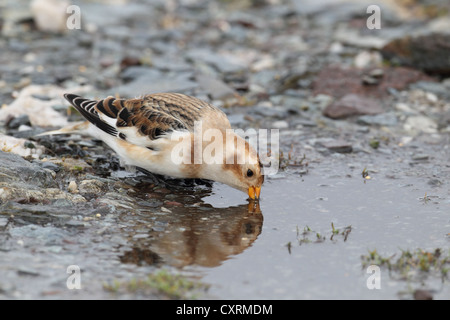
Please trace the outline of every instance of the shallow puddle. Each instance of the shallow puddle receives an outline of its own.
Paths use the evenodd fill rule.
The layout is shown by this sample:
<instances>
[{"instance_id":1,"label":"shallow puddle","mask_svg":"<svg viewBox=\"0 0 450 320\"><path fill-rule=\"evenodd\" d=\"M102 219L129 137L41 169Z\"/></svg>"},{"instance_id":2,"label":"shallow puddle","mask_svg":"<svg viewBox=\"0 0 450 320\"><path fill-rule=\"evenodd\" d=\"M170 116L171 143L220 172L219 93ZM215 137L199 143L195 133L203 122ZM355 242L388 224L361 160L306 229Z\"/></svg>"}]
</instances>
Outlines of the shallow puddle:
<instances>
[{"instance_id":1,"label":"shallow puddle","mask_svg":"<svg viewBox=\"0 0 450 320\"><path fill-rule=\"evenodd\" d=\"M359 299L407 297L414 290L421 287L419 283L402 281L381 267L380 289L368 290L367 281L372 274L362 267L361 256L375 249L384 256L400 255L401 250L407 250L443 248L448 255L448 240L450 204L448 189L432 188L421 180L408 178L402 179L374 178L365 182L362 177L327 178L310 174L301 178L289 176L285 179L273 180L266 184L260 205L264 221L261 234L244 253L233 257L215 269L201 269L204 275L203 280L213 284L209 293L220 298L257 299L307 299L311 298L336 299ZM448 283L443 284L436 278L430 277L425 288L434 292L434 298L448 299L450 295ZM221 195L228 193L220 189L225 188L217 184L214 195L207 197L204 201L220 204L230 200ZM333 237L333 227L336 233Z\"/></svg>"},{"instance_id":2,"label":"shallow puddle","mask_svg":"<svg viewBox=\"0 0 450 320\"><path fill-rule=\"evenodd\" d=\"M218 183L214 184L211 192L204 188L170 193L146 194L145 190L124 202L114 202L115 209L103 206L86 213L86 207L74 208L73 212L60 213L53 205L50 212L45 205L13 204L13 216L2 215L2 228L0 234L0 298L135 298L133 291L117 296L104 289L105 283L145 277L160 267L171 269L210 285L208 291L201 297L227 299L386 299L411 298L415 289L429 289L435 299L450 299L448 280L444 283L432 273L423 273L420 281L403 280L401 276L382 267L380 271L380 289L368 289L367 282L371 274L363 267L361 256L373 250L386 257L399 256L403 250L427 250L442 249L443 254L448 254L450 222L450 194L445 184L430 185L428 180L409 176L398 176L380 172L373 174L370 180L363 179L358 169L350 169L346 166L331 171L320 165L303 176L294 171L283 172L265 182L260 203L247 202L245 194ZM80 266L82 290L68 290L66 283L69 276L66 269L72 265Z\"/></svg>"}]
</instances>

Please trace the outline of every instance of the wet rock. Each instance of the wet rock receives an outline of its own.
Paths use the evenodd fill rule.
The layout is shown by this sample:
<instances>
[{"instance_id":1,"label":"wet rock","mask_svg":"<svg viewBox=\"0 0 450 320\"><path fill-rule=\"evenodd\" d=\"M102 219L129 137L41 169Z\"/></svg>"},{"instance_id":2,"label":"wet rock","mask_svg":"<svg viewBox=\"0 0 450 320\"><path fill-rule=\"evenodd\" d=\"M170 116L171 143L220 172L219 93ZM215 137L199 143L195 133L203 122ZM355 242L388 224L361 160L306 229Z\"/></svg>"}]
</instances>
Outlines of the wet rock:
<instances>
[{"instance_id":1,"label":"wet rock","mask_svg":"<svg viewBox=\"0 0 450 320\"><path fill-rule=\"evenodd\" d=\"M252 71L257 72L267 69L269 69L275 66L275 61L273 57L271 56L262 56L262 57L253 63L252 63L251 67Z\"/></svg>"},{"instance_id":2,"label":"wet rock","mask_svg":"<svg viewBox=\"0 0 450 320\"><path fill-rule=\"evenodd\" d=\"M211 76L200 74L195 77L201 88L209 94L213 100L217 99L221 100L225 100L230 98L234 98L236 96L236 92L229 86L221 80Z\"/></svg>"},{"instance_id":3,"label":"wet rock","mask_svg":"<svg viewBox=\"0 0 450 320\"><path fill-rule=\"evenodd\" d=\"M264 93L270 90L274 90L273 89L272 87L274 82L278 79L279 75L279 74L276 70L270 69L265 69L258 72L255 72L249 75L250 81L250 91L253 91L259 93Z\"/></svg>"},{"instance_id":4,"label":"wet rock","mask_svg":"<svg viewBox=\"0 0 450 320\"><path fill-rule=\"evenodd\" d=\"M395 109L404 113L405 114L409 114L409 115L418 113L410 107L408 104L400 102L395 104Z\"/></svg>"},{"instance_id":5,"label":"wet rock","mask_svg":"<svg viewBox=\"0 0 450 320\"><path fill-rule=\"evenodd\" d=\"M79 173L88 171L92 168L87 162L82 159L77 159L69 157L65 157L67 158L51 158L47 160L67 171Z\"/></svg>"},{"instance_id":6,"label":"wet rock","mask_svg":"<svg viewBox=\"0 0 450 320\"><path fill-rule=\"evenodd\" d=\"M84 180L80 182L79 188L79 192L82 194L88 193L89 194L99 194L103 192L104 191L105 183L101 181L93 179L88 179L90 180Z\"/></svg>"},{"instance_id":7,"label":"wet rock","mask_svg":"<svg viewBox=\"0 0 450 320\"><path fill-rule=\"evenodd\" d=\"M432 178L434 179L431 179L426 183L431 186L436 187L443 185L443 182L440 180L436 178Z\"/></svg>"},{"instance_id":8,"label":"wet rock","mask_svg":"<svg viewBox=\"0 0 450 320\"><path fill-rule=\"evenodd\" d=\"M29 162L17 155L0 151L0 203L6 203L11 200L18 201L23 204L47 203L56 199L64 199L72 203L79 203L86 202L86 199L78 195L71 194L63 191L58 188L58 184L54 179L54 172L43 168L38 164ZM4 207L5 212L10 212L24 209L9 205L8 208ZM52 208L44 205L41 209L36 208L31 211L35 212L46 212Z\"/></svg>"},{"instance_id":9,"label":"wet rock","mask_svg":"<svg viewBox=\"0 0 450 320\"><path fill-rule=\"evenodd\" d=\"M0 228L5 228L7 225L9 221L9 218L7 217L1 217L0 215Z\"/></svg>"},{"instance_id":10,"label":"wet rock","mask_svg":"<svg viewBox=\"0 0 450 320\"><path fill-rule=\"evenodd\" d=\"M417 153L419 154L415 154L412 156L412 160L417 161L425 161L429 159L429 155L427 154L421 153Z\"/></svg>"},{"instance_id":11,"label":"wet rock","mask_svg":"<svg viewBox=\"0 0 450 320\"><path fill-rule=\"evenodd\" d=\"M306 66L302 65L294 69L290 69L286 72L279 75L274 83L272 83L272 87L276 90L270 90L276 92L281 93L298 86L309 87L309 81L303 79L307 76L307 71Z\"/></svg>"},{"instance_id":12,"label":"wet rock","mask_svg":"<svg viewBox=\"0 0 450 320\"><path fill-rule=\"evenodd\" d=\"M107 206L111 208L111 212L118 210L126 210L129 214L131 209L132 210L135 203L134 199L125 195L120 194L116 192L113 193L111 192L105 194L103 198L98 198L96 201L100 204L106 205Z\"/></svg>"},{"instance_id":13,"label":"wet rock","mask_svg":"<svg viewBox=\"0 0 450 320\"><path fill-rule=\"evenodd\" d=\"M20 276L31 276L36 277L40 275L40 273L32 269L26 267L20 266L17 270L17 274Z\"/></svg>"},{"instance_id":14,"label":"wet rock","mask_svg":"<svg viewBox=\"0 0 450 320\"><path fill-rule=\"evenodd\" d=\"M310 108L310 103L307 101L298 97L286 95L275 95L277 96L272 96L271 95L270 100L274 105L286 107L284 108L297 111L300 110L305 110Z\"/></svg>"},{"instance_id":15,"label":"wet rock","mask_svg":"<svg viewBox=\"0 0 450 320\"><path fill-rule=\"evenodd\" d=\"M26 21L30 21L32 18L32 14L30 9L28 3L23 3L16 1L12 6L10 2L9 5L5 5L3 2L1 6L0 17L2 21L2 27L0 29L2 36L9 37L13 37L19 34L24 31L23 24Z\"/></svg>"},{"instance_id":16,"label":"wet rock","mask_svg":"<svg viewBox=\"0 0 450 320\"><path fill-rule=\"evenodd\" d=\"M56 186L52 176L50 172L44 169L33 163L31 163L25 160L20 156L11 153L0 151L0 182L10 183L19 182L31 182L40 184L44 186Z\"/></svg>"},{"instance_id":17,"label":"wet rock","mask_svg":"<svg viewBox=\"0 0 450 320\"><path fill-rule=\"evenodd\" d=\"M357 115L378 114L384 111L380 104L376 101L370 98L353 94L348 94L333 103L326 108L322 113L326 116L335 119L339 119Z\"/></svg>"},{"instance_id":18,"label":"wet rock","mask_svg":"<svg viewBox=\"0 0 450 320\"><path fill-rule=\"evenodd\" d=\"M219 54L209 49L201 48L199 49L193 49L186 53L186 58L188 61L204 63L211 66L218 71L223 74L230 73L238 73L246 71L246 66L243 65L222 54Z\"/></svg>"},{"instance_id":19,"label":"wet rock","mask_svg":"<svg viewBox=\"0 0 450 320\"><path fill-rule=\"evenodd\" d=\"M38 161L37 165L38 164L41 167L45 169L51 170L57 173L58 172L61 170L61 167L56 164L49 161Z\"/></svg>"},{"instance_id":20,"label":"wet rock","mask_svg":"<svg viewBox=\"0 0 450 320\"><path fill-rule=\"evenodd\" d=\"M37 94L33 94L32 97L38 99L46 101L52 100L51 99L49 96L41 94L35 93Z\"/></svg>"},{"instance_id":21,"label":"wet rock","mask_svg":"<svg viewBox=\"0 0 450 320\"><path fill-rule=\"evenodd\" d=\"M198 84L190 79L191 77L191 73L184 73L168 76L152 70L134 78L134 80L130 82L111 89L109 90L124 97L134 97L138 95L143 94L162 92L185 92L197 88ZM126 69L127 70L131 68L137 68L135 67L131 67Z\"/></svg>"},{"instance_id":22,"label":"wet rock","mask_svg":"<svg viewBox=\"0 0 450 320\"><path fill-rule=\"evenodd\" d=\"M377 51L370 51L364 50L355 56L354 61L354 65L358 68L363 69L371 67L377 67L381 66L382 62L382 58L381 54Z\"/></svg>"},{"instance_id":23,"label":"wet rock","mask_svg":"<svg viewBox=\"0 0 450 320\"><path fill-rule=\"evenodd\" d=\"M316 144L325 148L332 152L341 153L350 153L354 150L351 144L343 140L337 139L339 140L331 139L324 139L316 142Z\"/></svg>"},{"instance_id":24,"label":"wet rock","mask_svg":"<svg viewBox=\"0 0 450 320\"><path fill-rule=\"evenodd\" d=\"M409 36L393 40L384 46L381 50L381 52L384 58L390 60L393 64L397 64L419 69L431 74L446 75L450 75L450 62L448 58L450 53L450 34L442 33L434 33L415 37Z\"/></svg>"},{"instance_id":25,"label":"wet rock","mask_svg":"<svg viewBox=\"0 0 450 320\"><path fill-rule=\"evenodd\" d=\"M312 98L312 102L318 109L322 111L326 109L332 102L333 104L334 99L332 96L325 94L317 94Z\"/></svg>"},{"instance_id":26,"label":"wet rock","mask_svg":"<svg viewBox=\"0 0 450 320\"><path fill-rule=\"evenodd\" d=\"M279 120L281 121L277 121L273 122L271 127L277 129L284 129L289 127L289 126L288 122L287 122L283 120Z\"/></svg>"},{"instance_id":27,"label":"wet rock","mask_svg":"<svg viewBox=\"0 0 450 320\"><path fill-rule=\"evenodd\" d=\"M28 115L22 115L15 117L11 117L10 119L6 119L5 124L6 127L10 129L16 129L23 125L31 125L30 120Z\"/></svg>"},{"instance_id":28,"label":"wet rock","mask_svg":"<svg viewBox=\"0 0 450 320\"><path fill-rule=\"evenodd\" d=\"M147 66L139 66L133 65L135 66L130 66L123 70L120 75L120 78L126 82L132 81L142 77L144 77L148 79L156 79L162 77L162 73L157 70L151 68Z\"/></svg>"},{"instance_id":29,"label":"wet rock","mask_svg":"<svg viewBox=\"0 0 450 320\"><path fill-rule=\"evenodd\" d=\"M248 120L248 116L244 115L246 114L233 113L229 115L227 115L227 116L229 120L232 127L237 127L242 126L248 123L247 118Z\"/></svg>"},{"instance_id":30,"label":"wet rock","mask_svg":"<svg viewBox=\"0 0 450 320\"><path fill-rule=\"evenodd\" d=\"M367 125L389 126L395 126L399 123L398 122L396 115L393 113L389 112L389 113L374 115L367 115L358 117L357 122L358 124Z\"/></svg>"},{"instance_id":31,"label":"wet rock","mask_svg":"<svg viewBox=\"0 0 450 320\"><path fill-rule=\"evenodd\" d=\"M376 78L380 78L384 76L384 70L381 68L375 68L377 69L373 69L367 74L370 76Z\"/></svg>"},{"instance_id":32,"label":"wet rock","mask_svg":"<svg viewBox=\"0 0 450 320\"><path fill-rule=\"evenodd\" d=\"M171 213L173 212L169 209L164 207L162 207L160 208L161 212L166 213Z\"/></svg>"},{"instance_id":33,"label":"wet rock","mask_svg":"<svg viewBox=\"0 0 450 320\"><path fill-rule=\"evenodd\" d=\"M436 122L429 118L425 116L421 116L419 115L417 116L412 116L408 117L403 126L405 130L409 131L412 134L417 134L422 132L425 133L436 133L437 131L438 126Z\"/></svg>"},{"instance_id":34,"label":"wet rock","mask_svg":"<svg viewBox=\"0 0 450 320\"><path fill-rule=\"evenodd\" d=\"M258 106L254 106L251 110L256 114L260 115L264 117L277 118L282 119L287 118L288 114L287 110L281 107L276 107L265 105L256 105Z\"/></svg>"},{"instance_id":35,"label":"wet rock","mask_svg":"<svg viewBox=\"0 0 450 320\"><path fill-rule=\"evenodd\" d=\"M193 67L185 61L183 60L178 56L170 56L172 57L168 58L165 51L166 55L152 57L151 62L152 67L153 67L162 71L182 72L193 71Z\"/></svg>"},{"instance_id":36,"label":"wet rock","mask_svg":"<svg viewBox=\"0 0 450 320\"><path fill-rule=\"evenodd\" d=\"M0 183L0 203L5 203L11 200L17 200L24 204L35 203L43 203L47 204L50 200L59 199L65 199L73 203L79 203L86 202L85 198L80 196L67 193L57 188L42 188L42 185L38 184L35 185L17 182L7 185ZM45 206L38 211L45 213L50 209Z\"/></svg>"},{"instance_id":37,"label":"wet rock","mask_svg":"<svg viewBox=\"0 0 450 320\"><path fill-rule=\"evenodd\" d=\"M440 118L438 122L438 126L442 132L450 132L450 111L445 113Z\"/></svg>"},{"instance_id":38,"label":"wet rock","mask_svg":"<svg viewBox=\"0 0 450 320\"><path fill-rule=\"evenodd\" d=\"M362 80L363 84L368 85L375 85L379 83L379 80L377 78L371 77L367 75L363 75Z\"/></svg>"},{"instance_id":39,"label":"wet rock","mask_svg":"<svg viewBox=\"0 0 450 320\"><path fill-rule=\"evenodd\" d=\"M383 38L360 33L357 28L340 27L336 29L334 35L334 39L339 42L352 46L368 49L381 49L387 42L387 40Z\"/></svg>"},{"instance_id":40,"label":"wet rock","mask_svg":"<svg viewBox=\"0 0 450 320\"><path fill-rule=\"evenodd\" d=\"M144 207L155 208L159 207L163 205L163 202L159 200L153 199L151 199L147 201L139 201L137 204L140 206Z\"/></svg>"},{"instance_id":41,"label":"wet rock","mask_svg":"<svg viewBox=\"0 0 450 320\"><path fill-rule=\"evenodd\" d=\"M322 25L332 25L346 21L353 21L360 16L365 14L367 8L372 2L360 1L355 3L344 1L324 0L326 1L302 0L294 0L293 3L294 7L299 14L304 15L313 16L316 22ZM387 21L397 21L395 14L391 8L382 3L378 3L381 7L383 14L383 24ZM361 34L355 31L354 37L357 39L348 39L349 43L352 43L356 45L364 46L371 43L369 41L364 39L368 37L368 35L361 32ZM349 38L348 34L343 34L342 38ZM369 38L375 38L381 40L377 37L370 36ZM365 27L366 20L364 18L363 22ZM352 28L355 29L363 29L361 28Z\"/></svg>"},{"instance_id":42,"label":"wet rock","mask_svg":"<svg viewBox=\"0 0 450 320\"><path fill-rule=\"evenodd\" d=\"M61 199L56 199L52 201L51 200L51 205L55 207L62 208L68 208L73 207L73 202L69 201L68 199L64 199L60 198Z\"/></svg>"},{"instance_id":43,"label":"wet rock","mask_svg":"<svg viewBox=\"0 0 450 320\"><path fill-rule=\"evenodd\" d=\"M121 1L114 1L110 6L100 2L87 2L83 3L82 12L82 18L86 25L86 28L90 31L96 31L100 28L116 27L121 24L126 25L126 19L139 20L147 19L157 20L152 13L157 11L149 9L148 4L132 3Z\"/></svg>"},{"instance_id":44,"label":"wet rock","mask_svg":"<svg viewBox=\"0 0 450 320\"><path fill-rule=\"evenodd\" d=\"M384 75L384 73L383 69L379 68L378 68L370 71L362 76L362 83L365 85L378 85Z\"/></svg>"},{"instance_id":45,"label":"wet rock","mask_svg":"<svg viewBox=\"0 0 450 320\"><path fill-rule=\"evenodd\" d=\"M436 82L423 81L419 81L410 85L411 90L412 89L420 89L427 92L435 94L435 95L444 99L450 100L450 90L444 84Z\"/></svg>"},{"instance_id":46,"label":"wet rock","mask_svg":"<svg viewBox=\"0 0 450 320\"><path fill-rule=\"evenodd\" d=\"M415 289L413 296L414 300L433 300L433 296L430 290L418 289L416 291Z\"/></svg>"},{"instance_id":47,"label":"wet rock","mask_svg":"<svg viewBox=\"0 0 450 320\"><path fill-rule=\"evenodd\" d=\"M309 127L317 127L317 123L311 120L305 119L297 119L293 121L294 125L298 128Z\"/></svg>"}]
</instances>

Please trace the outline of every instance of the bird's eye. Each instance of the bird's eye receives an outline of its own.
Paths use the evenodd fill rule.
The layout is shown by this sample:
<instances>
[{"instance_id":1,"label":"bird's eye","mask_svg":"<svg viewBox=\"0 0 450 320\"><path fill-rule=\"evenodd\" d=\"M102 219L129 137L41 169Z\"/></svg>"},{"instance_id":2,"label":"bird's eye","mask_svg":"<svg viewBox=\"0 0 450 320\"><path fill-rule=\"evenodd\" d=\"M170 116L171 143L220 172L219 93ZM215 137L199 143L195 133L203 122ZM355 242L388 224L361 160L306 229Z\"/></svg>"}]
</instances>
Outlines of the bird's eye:
<instances>
[{"instance_id":1,"label":"bird's eye","mask_svg":"<svg viewBox=\"0 0 450 320\"><path fill-rule=\"evenodd\" d=\"M248 169L247 173L247 177L252 177L254 173L253 172L251 169Z\"/></svg>"}]
</instances>

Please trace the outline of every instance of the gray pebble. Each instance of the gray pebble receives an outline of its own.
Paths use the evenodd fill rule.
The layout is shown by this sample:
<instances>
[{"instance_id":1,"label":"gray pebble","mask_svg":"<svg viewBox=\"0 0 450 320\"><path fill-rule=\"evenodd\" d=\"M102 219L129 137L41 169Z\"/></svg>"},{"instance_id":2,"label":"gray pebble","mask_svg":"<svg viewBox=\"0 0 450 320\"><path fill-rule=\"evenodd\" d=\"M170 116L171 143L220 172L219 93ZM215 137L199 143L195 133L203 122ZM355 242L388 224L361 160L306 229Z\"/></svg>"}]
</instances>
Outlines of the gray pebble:
<instances>
[{"instance_id":1,"label":"gray pebble","mask_svg":"<svg viewBox=\"0 0 450 320\"><path fill-rule=\"evenodd\" d=\"M429 159L429 155L421 153L420 154L416 154L412 156L412 160L419 161L424 161Z\"/></svg>"}]
</instances>

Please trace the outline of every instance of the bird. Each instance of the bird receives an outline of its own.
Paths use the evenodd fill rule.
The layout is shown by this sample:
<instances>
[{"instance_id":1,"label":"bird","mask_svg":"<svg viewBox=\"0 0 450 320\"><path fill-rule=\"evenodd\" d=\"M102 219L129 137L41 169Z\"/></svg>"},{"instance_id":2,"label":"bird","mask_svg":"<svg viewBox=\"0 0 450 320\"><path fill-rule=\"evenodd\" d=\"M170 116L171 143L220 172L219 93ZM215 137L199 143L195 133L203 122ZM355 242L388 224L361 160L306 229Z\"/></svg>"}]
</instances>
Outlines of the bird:
<instances>
[{"instance_id":1,"label":"bird","mask_svg":"<svg viewBox=\"0 0 450 320\"><path fill-rule=\"evenodd\" d=\"M57 130L46 132L40 135L80 133L103 141L117 154L126 168L136 167L152 173L177 178L197 178L211 180L225 184L247 193L250 199L259 201L262 185L264 181L263 168L258 153L248 142L233 131L225 113L216 106L195 97L179 93L160 93L148 94L137 98L123 99L111 96L100 100L91 100L75 94L68 93L63 96L86 120Z\"/></svg>"}]
</instances>

